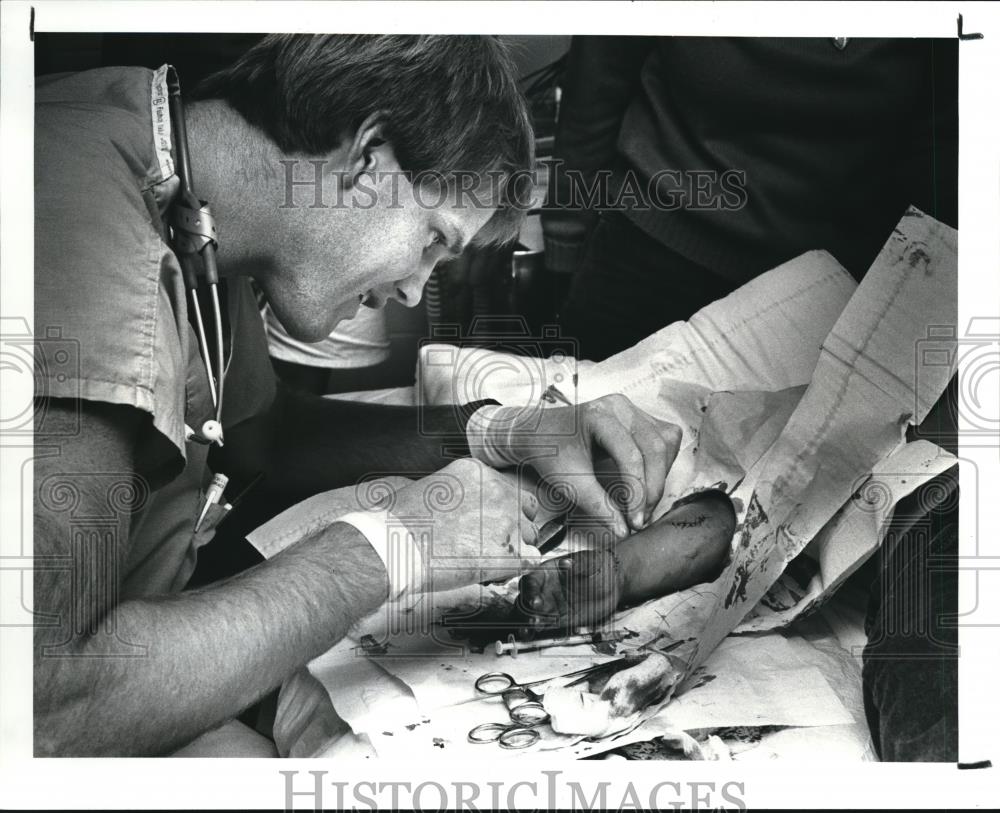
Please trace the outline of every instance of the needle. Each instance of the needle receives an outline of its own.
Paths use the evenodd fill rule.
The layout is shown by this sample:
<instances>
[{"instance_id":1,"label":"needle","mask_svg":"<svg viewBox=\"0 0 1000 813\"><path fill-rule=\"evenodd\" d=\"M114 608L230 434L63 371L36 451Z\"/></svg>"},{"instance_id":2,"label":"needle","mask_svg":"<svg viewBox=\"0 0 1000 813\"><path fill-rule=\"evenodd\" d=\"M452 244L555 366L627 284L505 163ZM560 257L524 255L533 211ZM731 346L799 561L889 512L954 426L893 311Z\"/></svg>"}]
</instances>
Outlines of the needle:
<instances>
[{"instance_id":1,"label":"needle","mask_svg":"<svg viewBox=\"0 0 1000 813\"><path fill-rule=\"evenodd\" d=\"M564 638L541 642L530 642L521 647L513 635L508 636L507 644L498 640L495 644L495 650L497 657L509 653L515 658L519 652L525 652L557 647L606 642L617 642L629 637L629 632L619 630L608 633L596 632L569 636Z\"/></svg>"}]
</instances>

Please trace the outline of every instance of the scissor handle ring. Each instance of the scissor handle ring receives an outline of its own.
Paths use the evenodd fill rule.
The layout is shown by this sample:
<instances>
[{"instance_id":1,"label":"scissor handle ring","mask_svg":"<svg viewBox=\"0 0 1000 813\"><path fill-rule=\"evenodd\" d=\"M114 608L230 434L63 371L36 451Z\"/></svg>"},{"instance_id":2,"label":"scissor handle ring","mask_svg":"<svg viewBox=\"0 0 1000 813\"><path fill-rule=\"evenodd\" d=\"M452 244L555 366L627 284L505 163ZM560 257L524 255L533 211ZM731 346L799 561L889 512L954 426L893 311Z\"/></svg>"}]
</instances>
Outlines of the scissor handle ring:
<instances>
[{"instance_id":1,"label":"scissor handle ring","mask_svg":"<svg viewBox=\"0 0 1000 813\"><path fill-rule=\"evenodd\" d=\"M480 676L476 680L474 685L476 690L482 694L491 695L500 695L517 685L515 680L510 674L503 672L491 672ZM492 682L498 683L504 683L497 688L489 688L488 685Z\"/></svg>"},{"instance_id":2,"label":"scissor handle ring","mask_svg":"<svg viewBox=\"0 0 1000 813\"><path fill-rule=\"evenodd\" d=\"M544 708L543 704L533 701L527 701L509 710L511 720L521 726L532 727L545 724L549 722L551 718Z\"/></svg>"},{"instance_id":3,"label":"scissor handle ring","mask_svg":"<svg viewBox=\"0 0 1000 813\"><path fill-rule=\"evenodd\" d=\"M502 733L499 737L497 741L501 748L512 750L527 748L535 744L541 738L539 733L535 728L519 727L509 729Z\"/></svg>"},{"instance_id":4,"label":"scissor handle ring","mask_svg":"<svg viewBox=\"0 0 1000 813\"><path fill-rule=\"evenodd\" d=\"M519 686L505 690L501 693L502 699L508 708L514 708L526 702L539 702L541 697L530 689Z\"/></svg>"},{"instance_id":5,"label":"scissor handle ring","mask_svg":"<svg viewBox=\"0 0 1000 813\"><path fill-rule=\"evenodd\" d=\"M507 732L512 729L510 725L498 723L485 723L476 726L470 730L467 736L469 742L476 744L483 744L496 742Z\"/></svg>"}]
</instances>

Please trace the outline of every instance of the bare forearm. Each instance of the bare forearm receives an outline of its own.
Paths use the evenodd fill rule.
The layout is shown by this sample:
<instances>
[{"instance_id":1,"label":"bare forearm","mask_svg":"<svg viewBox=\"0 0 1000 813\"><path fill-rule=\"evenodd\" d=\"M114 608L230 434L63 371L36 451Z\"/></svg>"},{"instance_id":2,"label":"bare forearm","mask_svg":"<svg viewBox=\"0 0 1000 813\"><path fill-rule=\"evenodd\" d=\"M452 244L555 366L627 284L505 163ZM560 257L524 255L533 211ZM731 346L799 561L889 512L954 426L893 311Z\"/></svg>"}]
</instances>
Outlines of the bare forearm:
<instances>
[{"instance_id":1,"label":"bare forearm","mask_svg":"<svg viewBox=\"0 0 1000 813\"><path fill-rule=\"evenodd\" d=\"M622 586L620 604L629 606L718 578L723 566L735 528L735 516L731 503L723 496L708 496L672 510L650 526L619 543L615 551Z\"/></svg>"},{"instance_id":2,"label":"bare forearm","mask_svg":"<svg viewBox=\"0 0 1000 813\"><path fill-rule=\"evenodd\" d=\"M289 673L339 640L354 621L375 609L387 596L388 586L382 563L363 537L349 526L335 525L320 534L303 540L276 558L219 585L166 598L124 602L111 611L100 633L73 643L70 658L39 655L36 667L36 749L39 753L140 755L168 752L233 716L280 683ZM136 654L135 644L145 648L140 657L124 657L124 653Z\"/></svg>"}]
</instances>

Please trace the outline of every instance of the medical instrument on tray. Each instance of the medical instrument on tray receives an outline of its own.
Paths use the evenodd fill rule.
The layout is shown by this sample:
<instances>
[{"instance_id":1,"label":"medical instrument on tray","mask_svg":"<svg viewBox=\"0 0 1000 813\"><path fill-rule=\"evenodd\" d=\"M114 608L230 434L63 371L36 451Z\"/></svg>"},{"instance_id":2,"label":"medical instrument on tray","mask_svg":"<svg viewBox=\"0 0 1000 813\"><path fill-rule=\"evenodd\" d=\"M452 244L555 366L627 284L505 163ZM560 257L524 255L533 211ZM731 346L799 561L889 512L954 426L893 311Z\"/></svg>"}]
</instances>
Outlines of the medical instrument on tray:
<instances>
[{"instance_id":1,"label":"medical instrument on tray","mask_svg":"<svg viewBox=\"0 0 1000 813\"><path fill-rule=\"evenodd\" d=\"M629 655L564 674L519 684L511 674L501 671L486 673L477 678L474 685L477 692L488 697L501 696L509 703L509 696L519 695L530 701L541 702L544 694L535 693L531 688L563 679L576 678L563 686L567 687L574 686L599 673L606 671L617 671L630 665L634 665L644 658L645 654Z\"/></svg>"},{"instance_id":2,"label":"medical instrument on tray","mask_svg":"<svg viewBox=\"0 0 1000 813\"><path fill-rule=\"evenodd\" d=\"M194 193L185 119L177 70L172 66L167 66L169 112L172 125L176 171L181 187L176 200L172 206L169 220L173 247L180 263L194 318L199 350L206 369L209 391L214 410L214 418L204 421L199 432L186 426L188 439L201 443L223 445L222 415L225 369L223 329L218 288L219 278L215 255L218 244L216 225L207 201L200 200ZM214 363L209 347L198 294L201 278L207 286L212 305L215 353Z\"/></svg>"},{"instance_id":3,"label":"medical instrument on tray","mask_svg":"<svg viewBox=\"0 0 1000 813\"><path fill-rule=\"evenodd\" d=\"M529 689L515 683L513 677L505 673L488 673L478 678L475 684L477 691L489 695L500 695L511 719L511 723L484 723L476 726L468 732L468 741L475 744L496 743L505 749L519 749L528 747L538 741L540 735L536 727L548 723L550 718L541 701L541 696L536 694ZM499 686L495 689L490 685L490 681L498 682Z\"/></svg>"},{"instance_id":4,"label":"medical instrument on tray","mask_svg":"<svg viewBox=\"0 0 1000 813\"><path fill-rule=\"evenodd\" d=\"M550 719L541 702L530 700L525 701L512 707L505 699L511 723L486 723L475 726L468 732L468 742L476 744L497 743L500 747L508 749L519 749L529 747L540 739L540 734L536 727L548 723Z\"/></svg>"},{"instance_id":5,"label":"medical instrument on tray","mask_svg":"<svg viewBox=\"0 0 1000 813\"><path fill-rule=\"evenodd\" d=\"M602 673L613 673L637 664L644 656L626 656L562 675L523 683L519 683L507 672L492 672L481 675L474 683L477 692L488 697L500 697L508 710L511 720L511 724L491 723L482 724L470 730L468 736L469 742L478 744L494 742L507 749L519 749L529 747L541 737L535 727L546 724L550 718L543 705L544 693L537 693L531 688L562 679L576 678L563 686L572 687Z\"/></svg>"},{"instance_id":6,"label":"medical instrument on tray","mask_svg":"<svg viewBox=\"0 0 1000 813\"><path fill-rule=\"evenodd\" d=\"M519 642L513 634L509 635L506 643L499 640L495 642L495 651L497 656L508 654L516 658L519 652L530 652L548 648L600 643L605 642L615 643L632 636L625 630L615 630L610 632L595 632L566 636L561 638Z\"/></svg>"}]
</instances>

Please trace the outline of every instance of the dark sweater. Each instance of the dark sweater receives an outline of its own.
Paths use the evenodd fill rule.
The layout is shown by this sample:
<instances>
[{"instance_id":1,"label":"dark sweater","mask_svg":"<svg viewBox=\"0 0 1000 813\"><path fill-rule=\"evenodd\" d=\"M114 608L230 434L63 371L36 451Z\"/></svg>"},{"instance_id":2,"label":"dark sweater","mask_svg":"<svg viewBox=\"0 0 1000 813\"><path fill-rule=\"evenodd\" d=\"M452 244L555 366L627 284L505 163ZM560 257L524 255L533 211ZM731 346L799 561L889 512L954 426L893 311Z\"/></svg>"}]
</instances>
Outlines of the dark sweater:
<instances>
[{"instance_id":1,"label":"dark sweater","mask_svg":"<svg viewBox=\"0 0 1000 813\"><path fill-rule=\"evenodd\" d=\"M556 158L586 173L610 167L616 171L606 206L625 210L634 223L666 246L738 284L809 249L827 249L858 278L863 275L909 203L952 225L957 225L957 48L954 40L849 40L842 50L830 39L575 37L570 53L557 134ZM555 173L549 208L543 215L548 263L555 270L573 270L596 212L559 208L568 201L566 173ZM642 197L615 198L630 170ZM649 205L649 180L659 173L659 207Z\"/></svg>"}]
</instances>

